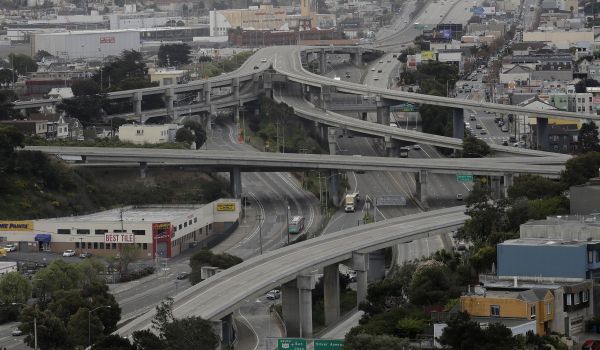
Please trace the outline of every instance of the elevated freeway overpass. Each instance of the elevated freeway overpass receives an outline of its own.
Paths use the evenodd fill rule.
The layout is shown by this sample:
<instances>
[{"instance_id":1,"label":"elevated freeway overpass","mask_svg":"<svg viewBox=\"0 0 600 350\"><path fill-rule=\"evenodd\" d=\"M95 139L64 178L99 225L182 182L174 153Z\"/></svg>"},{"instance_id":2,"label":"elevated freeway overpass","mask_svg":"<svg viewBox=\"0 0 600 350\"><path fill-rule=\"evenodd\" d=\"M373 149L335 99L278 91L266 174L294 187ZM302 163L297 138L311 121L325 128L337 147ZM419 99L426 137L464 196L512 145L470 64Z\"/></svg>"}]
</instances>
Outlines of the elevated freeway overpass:
<instances>
[{"instance_id":1,"label":"elevated freeway overpass","mask_svg":"<svg viewBox=\"0 0 600 350\"><path fill-rule=\"evenodd\" d=\"M340 317L338 265L343 262L353 267L357 274L357 302L365 301L367 290L367 262L369 252L427 237L452 231L461 226L468 217L464 213L465 207L454 207L401 217L372 224L355 227L319 237L259 255L213 276L194 286L174 296L173 314L177 318L198 316L212 321L224 339L231 339L230 316L244 300L258 296L273 288L281 286L283 314L288 336L312 338L312 307L311 290L316 286L313 271L322 267L324 272L325 318L327 324L334 324ZM117 334L128 337L135 331L149 328L156 311L152 310L131 321L117 330Z\"/></svg>"},{"instance_id":2,"label":"elevated freeway overpass","mask_svg":"<svg viewBox=\"0 0 600 350\"><path fill-rule=\"evenodd\" d=\"M78 166L119 168L139 166L143 177L149 167L194 167L209 171L229 171L232 195L239 198L242 192L241 172L266 171L294 171L317 170L342 171L398 171L415 173L416 195L423 202L426 198L427 178L429 173L450 174L470 174L490 176L496 183L494 190L500 195L502 182L505 190L511 185L515 174L533 174L553 178L559 177L564 167L564 159L554 158L530 158L531 162L519 157L512 161L510 157L502 158L397 158L281 153L267 153L259 152L253 153L230 151L204 151L134 148L72 147L40 146L28 146L26 150L33 150L68 158L79 157L81 162Z\"/></svg>"}]
</instances>

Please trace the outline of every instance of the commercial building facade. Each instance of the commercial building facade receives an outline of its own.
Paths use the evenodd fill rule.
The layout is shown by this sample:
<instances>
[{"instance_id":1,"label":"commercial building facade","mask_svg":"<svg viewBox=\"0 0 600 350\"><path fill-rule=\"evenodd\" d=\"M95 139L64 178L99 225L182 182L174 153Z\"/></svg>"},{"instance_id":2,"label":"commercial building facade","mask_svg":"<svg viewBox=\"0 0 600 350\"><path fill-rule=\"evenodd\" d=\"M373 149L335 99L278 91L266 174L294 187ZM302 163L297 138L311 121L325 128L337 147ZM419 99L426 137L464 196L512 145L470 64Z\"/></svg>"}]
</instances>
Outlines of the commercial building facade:
<instances>
[{"instance_id":1,"label":"commercial building facade","mask_svg":"<svg viewBox=\"0 0 600 350\"><path fill-rule=\"evenodd\" d=\"M209 246L213 243L224 238L227 233L237 226L240 214L240 201L235 199L221 199L205 205L159 205L135 207L126 207L104 211L88 215L50 219L23 221L0 221L0 241L16 243L21 251L48 251L59 253L71 248L78 253L87 252L100 256L115 256L121 251L124 245L136 245L139 249L139 257L149 259L157 257L172 258L192 246L201 245Z\"/></svg>"},{"instance_id":2,"label":"commercial building facade","mask_svg":"<svg viewBox=\"0 0 600 350\"><path fill-rule=\"evenodd\" d=\"M119 139L124 142L130 142L136 144L156 144L161 143L174 142L175 140L176 131L181 127L176 124L125 124L119 127Z\"/></svg>"}]
</instances>

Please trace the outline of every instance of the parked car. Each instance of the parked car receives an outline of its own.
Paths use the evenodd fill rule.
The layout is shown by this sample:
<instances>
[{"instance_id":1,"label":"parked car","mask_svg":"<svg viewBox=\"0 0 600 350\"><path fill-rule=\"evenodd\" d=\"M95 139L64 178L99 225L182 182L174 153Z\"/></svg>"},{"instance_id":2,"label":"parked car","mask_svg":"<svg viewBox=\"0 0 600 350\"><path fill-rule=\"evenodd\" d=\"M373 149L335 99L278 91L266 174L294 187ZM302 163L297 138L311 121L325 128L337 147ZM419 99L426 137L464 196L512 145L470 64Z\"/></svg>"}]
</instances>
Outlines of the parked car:
<instances>
[{"instance_id":1,"label":"parked car","mask_svg":"<svg viewBox=\"0 0 600 350\"><path fill-rule=\"evenodd\" d=\"M279 299L281 295L279 290L274 289L274 290L269 291L266 295L267 299L272 300Z\"/></svg>"},{"instance_id":2,"label":"parked car","mask_svg":"<svg viewBox=\"0 0 600 350\"><path fill-rule=\"evenodd\" d=\"M185 279L189 277L189 273L187 272L180 272L177 276L176 278L179 280L181 280Z\"/></svg>"},{"instance_id":3,"label":"parked car","mask_svg":"<svg viewBox=\"0 0 600 350\"><path fill-rule=\"evenodd\" d=\"M9 252L13 252L17 250L17 246L14 244L6 244L4 248Z\"/></svg>"},{"instance_id":4,"label":"parked car","mask_svg":"<svg viewBox=\"0 0 600 350\"><path fill-rule=\"evenodd\" d=\"M64 251L62 256L65 257L71 257L75 256L75 252L76 251L68 249L70 250L68 250Z\"/></svg>"},{"instance_id":5,"label":"parked car","mask_svg":"<svg viewBox=\"0 0 600 350\"><path fill-rule=\"evenodd\" d=\"M84 252L80 254L79 257L81 259L91 258L92 256L92 254L88 252Z\"/></svg>"},{"instance_id":6,"label":"parked car","mask_svg":"<svg viewBox=\"0 0 600 350\"><path fill-rule=\"evenodd\" d=\"M600 340L586 340L582 346L582 350L600 350Z\"/></svg>"},{"instance_id":7,"label":"parked car","mask_svg":"<svg viewBox=\"0 0 600 350\"><path fill-rule=\"evenodd\" d=\"M21 336L23 333L20 329L16 328L11 332L12 337L13 336Z\"/></svg>"}]
</instances>

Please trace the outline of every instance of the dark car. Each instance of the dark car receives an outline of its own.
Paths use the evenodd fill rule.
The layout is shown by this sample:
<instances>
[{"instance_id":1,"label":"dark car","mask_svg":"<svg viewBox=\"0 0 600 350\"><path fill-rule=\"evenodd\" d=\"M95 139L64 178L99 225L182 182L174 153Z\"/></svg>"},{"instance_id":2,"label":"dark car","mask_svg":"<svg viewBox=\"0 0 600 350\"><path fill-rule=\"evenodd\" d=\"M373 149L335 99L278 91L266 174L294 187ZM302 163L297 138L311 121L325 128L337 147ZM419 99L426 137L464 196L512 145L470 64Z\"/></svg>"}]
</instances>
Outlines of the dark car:
<instances>
[{"instance_id":1,"label":"dark car","mask_svg":"<svg viewBox=\"0 0 600 350\"><path fill-rule=\"evenodd\" d=\"M180 272L177 276L176 278L179 280L181 280L185 279L189 277L189 273L187 272Z\"/></svg>"},{"instance_id":2,"label":"dark car","mask_svg":"<svg viewBox=\"0 0 600 350\"><path fill-rule=\"evenodd\" d=\"M254 66L255 71L256 70L260 68L258 66Z\"/></svg>"}]
</instances>

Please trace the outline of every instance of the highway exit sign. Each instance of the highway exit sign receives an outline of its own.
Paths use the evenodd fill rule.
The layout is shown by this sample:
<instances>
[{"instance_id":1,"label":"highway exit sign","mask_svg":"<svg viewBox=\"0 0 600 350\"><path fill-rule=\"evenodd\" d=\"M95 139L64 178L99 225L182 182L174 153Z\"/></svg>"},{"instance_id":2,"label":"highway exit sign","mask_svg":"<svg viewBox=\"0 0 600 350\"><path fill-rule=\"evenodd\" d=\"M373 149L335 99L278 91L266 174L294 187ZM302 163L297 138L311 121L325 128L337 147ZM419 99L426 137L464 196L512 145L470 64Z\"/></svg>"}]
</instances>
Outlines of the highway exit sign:
<instances>
[{"instance_id":1,"label":"highway exit sign","mask_svg":"<svg viewBox=\"0 0 600 350\"><path fill-rule=\"evenodd\" d=\"M314 342L314 350L339 350L343 349L343 340L339 339L315 339Z\"/></svg>"},{"instance_id":2,"label":"highway exit sign","mask_svg":"<svg viewBox=\"0 0 600 350\"><path fill-rule=\"evenodd\" d=\"M282 338L278 339L278 345L277 349L280 350L306 350L307 348L307 343L306 339L296 338Z\"/></svg>"},{"instance_id":3,"label":"highway exit sign","mask_svg":"<svg viewBox=\"0 0 600 350\"><path fill-rule=\"evenodd\" d=\"M473 175L471 174L457 174L456 177L458 182L463 182L461 183L468 182L472 182L473 180Z\"/></svg>"}]
</instances>

